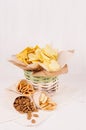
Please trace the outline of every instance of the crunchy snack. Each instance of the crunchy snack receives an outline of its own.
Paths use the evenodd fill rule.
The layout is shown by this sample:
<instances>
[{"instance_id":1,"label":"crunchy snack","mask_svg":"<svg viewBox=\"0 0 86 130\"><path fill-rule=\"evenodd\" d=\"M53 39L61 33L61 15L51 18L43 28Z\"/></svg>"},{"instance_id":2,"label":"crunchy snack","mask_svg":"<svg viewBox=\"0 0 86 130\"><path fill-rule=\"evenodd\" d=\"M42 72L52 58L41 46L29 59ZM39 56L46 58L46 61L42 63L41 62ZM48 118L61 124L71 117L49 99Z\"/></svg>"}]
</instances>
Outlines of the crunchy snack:
<instances>
[{"instance_id":1,"label":"crunchy snack","mask_svg":"<svg viewBox=\"0 0 86 130\"><path fill-rule=\"evenodd\" d=\"M30 53L34 53L37 48L40 48L37 46L33 47L32 49L32 47L28 47L26 48L18 54L16 56L19 60L26 64L30 64L31 62L28 57L29 52Z\"/></svg>"},{"instance_id":2,"label":"crunchy snack","mask_svg":"<svg viewBox=\"0 0 86 130\"><path fill-rule=\"evenodd\" d=\"M28 111L27 115L27 119L30 120L32 117L32 111Z\"/></svg>"},{"instance_id":3,"label":"crunchy snack","mask_svg":"<svg viewBox=\"0 0 86 130\"><path fill-rule=\"evenodd\" d=\"M56 103L50 102L49 104L48 101L45 105L44 103L43 106L41 104L41 108L44 110L55 110L56 108Z\"/></svg>"},{"instance_id":4,"label":"crunchy snack","mask_svg":"<svg viewBox=\"0 0 86 130\"><path fill-rule=\"evenodd\" d=\"M39 117L39 115L37 114L33 114L33 117Z\"/></svg>"},{"instance_id":5,"label":"crunchy snack","mask_svg":"<svg viewBox=\"0 0 86 130\"><path fill-rule=\"evenodd\" d=\"M34 93L35 92L33 86L27 82L28 81L24 79L20 81L17 86L17 91L23 94L24 95L30 95Z\"/></svg>"},{"instance_id":6,"label":"crunchy snack","mask_svg":"<svg viewBox=\"0 0 86 130\"><path fill-rule=\"evenodd\" d=\"M32 48L33 47L28 47L23 50L23 51L16 55L17 59L28 65L29 64L39 63L37 64L39 65L44 69L48 71L56 71L60 69L60 66L57 61L58 59L58 54L57 50L53 49L50 45L46 45L45 48L40 48L40 47L36 45L36 46Z\"/></svg>"},{"instance_id":7,"label":"crunchy snack","mask_svg":"<svg viewBox=\"0 0 86 130\"><path fill-rule=\"evenodd\" d=\"M40 101L40 105L41 103L44 104L47 100L48 98L45 93L41 93L39 101Z\"/></svg>"},{"instance_id":8,"label":"crunchy snack","mask_svg":"<svg viewBox=\"0 0 86 130\"><path fill-rule=\"evenodd\" d=\"M29 111L33 111L32 112L36 110L35 104L33 103L29 97L24 96L20 96L16 98L13 104L14 107L18 112L23 113L28 113Z\"/></svg>"},{"instance_id":9,"label":"crunchy snack","mask_svg":"<svg viewBox=\"0 0 86 130\"><path fill-rule=\"evenodd\" d=\"M31 122L33 123L36 123L36 120L34 119L33 118Z\"/></svg>"},{"instance_id":10,"label":"crunchy snack","mask_svg":"<svg viewBox=\"0 0 86 130\"><path fill-rule=\"evenodd\" d=\"M57 50L52 48L50 45L46 45L42 50L43 50L44 54L51 58L52 59L53 59L57 60L58 56L58 54Z\"/></svg>"},{"instance_id":11,"label":"crunchy snack","mask_svg":"<svg viewBox=\"0 0 86 130\"><path fill-rule=\"evenodd\" d=\"M23 114L26 113L27 114L27 118L29 121L30 119L32 123L36 123L36 120L34 119L32 119L32 117L36 118L40 116L36 113L32 113L34 112L38 112L38 110L35 105L34 102L32 102L30 98L25 96L20 96L16 98L13 104L14 108L19 112Z\"/></svg>"},{"instance_id":12,"label":"crunchy snack","mask_svg":"<svg viewBox=\"0 0 86 130\"><path fill-rule=\"evenodd\" d=\"M27 114L27 119L32 121L30 122L32 123L36 123L36 119L37 117L38 119L39 115L35 113L33 115L31 111L30 110ZM34 117L35 119L31 119Z\"/></svg>"},{"instance_id":13,"label":"crunchy snack","mask_svg":"<svg viewBox=\"0 0 86 130\"><path fill-rule=\"evenodd\" d=\"M39 99L39 104L41 109L46 110L52 110L56 109L57 104L52 101L51 100L46 94L42 92Z\"/></svg>"}]
</instances>

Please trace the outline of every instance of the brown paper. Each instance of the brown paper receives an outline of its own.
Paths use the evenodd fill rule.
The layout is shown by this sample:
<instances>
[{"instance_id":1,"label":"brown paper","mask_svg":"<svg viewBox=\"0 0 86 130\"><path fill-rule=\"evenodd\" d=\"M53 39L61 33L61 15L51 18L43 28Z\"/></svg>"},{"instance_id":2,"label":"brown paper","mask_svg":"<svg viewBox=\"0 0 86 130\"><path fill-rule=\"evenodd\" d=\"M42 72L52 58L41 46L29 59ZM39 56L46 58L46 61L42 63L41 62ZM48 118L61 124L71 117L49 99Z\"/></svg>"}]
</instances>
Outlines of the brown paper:
<instances>
[{"instance_id":1,"label":"brown paper","mask_svg":"<svg viewBox=\"0 0 86 130\"><path fill-rule=\"evenodd\" d=\"M35 70L39 69L40 66L39 65L35 63L33 64L29 64L27 65L20 61L16 58L16 55L12 55L10 59L8 61L20 68L24 70Z\"/></svg>"},{"instance_id":2,"label":"brown paper","mask_svg":"<svg viewBox=\"0 0 86 130\"><path fill-rule=\"evenodd\" d=\"M60 70L51 72L47 71L46 69L39 65L39 63L28 64L28 65L25 64L20 61L16 58L16 55L13 55L9 61L10 62L22 69L25 70L30 70L34 73L31 74L34 76L56 76L67 73L68 71L68 65L67 64L69 60L70 60L73 55L74 51L72 50L68 50L70 51L63 51L59 52L58 62L61 67Z\"/></svg>"},{"instance_id":3,"label":"brown paper","mask_svg":"<svg viewBox=\"0 0 86 130\"><path fill-rule=\"evenodd\" d=\"M67 73L68 72L68 68L66 64L64 67L57 71L53 72L49 72L45 70L43 70L36 72L35 71L31 74L34 76L57 76L61 74Z\"/></svg>"}]
</instances>

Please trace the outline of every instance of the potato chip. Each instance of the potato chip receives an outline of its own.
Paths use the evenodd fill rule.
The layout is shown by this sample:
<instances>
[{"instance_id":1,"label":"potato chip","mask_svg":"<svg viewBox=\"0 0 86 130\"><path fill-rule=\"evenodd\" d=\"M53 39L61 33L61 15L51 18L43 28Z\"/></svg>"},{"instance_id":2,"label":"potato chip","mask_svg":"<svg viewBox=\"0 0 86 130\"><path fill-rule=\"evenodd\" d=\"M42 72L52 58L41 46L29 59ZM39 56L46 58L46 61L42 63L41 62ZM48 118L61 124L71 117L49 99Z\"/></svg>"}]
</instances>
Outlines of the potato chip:
<instances>
[{"instance_id":1,"label":"potato chip","mask_svg":"<svg viewBox=\"0 0 86 130\"><path fill-rule=\"evenodd\" d=\"M30 53L34 53L37 48L40 48L36 45L34 48L30 47L25 48L25 49L15 56L19 59L19 60L26 64L32 63L31 62L30 60L29 62L28 54Z\"/></svg>"},{"instance_id":2,"label":"potato chip","mask_svg":"<svg viewBox=\"0 0 86 130\"><path fill-rule=\"evenodd\" d=\"M52 104L50 104L43 109L45 110L55 110L56 109L56 105L52 106Z\"/></svg>"},{"instance_id":3,"label":"potato chip","mask_svg":"<svg viewBox=\"0 0 86 130\"><path fill-rule=\"evenodd\" d=\"M43 92L40 98L40 103L44 104L47 100L48 98Z\"/></svg>"},{"instance_id":4,"label":"potato chip","mask_svg":"<svg viewBox=\"0 0 86 130\"><path fill-rule=\"evenodd\" d=\"M51 63L49 65L49 70L51 71L55 71L60 69L60 66L57 61L53 60L51 60Z\"/></svg>"},{"instance_id":5,"label":"potato chip","mask_svg":"<svg viewBox=\"0 0 86 130\"><path fill-rule=\"evenodd\" d=\"M45 103L41 103L40 106L40 108L44 110L48 105L48 103L46 101Z\"/></svg>"},{"instance_id":6,"label":"potato chip","mask_svg":"<svg viewBox=\"0 0 86 130\"><path fill-rule=\"evenodd\" d=\"M28 65L28 64L35 63L35 62L43 68L48 71L56 71L60 69L60 66L57 61L58 55L58 54L57 50L53 49L51 46L47 45L46 44L45 48L40 48L40 47L36 45L35 47L28 47L23 50L23 51L16 55L17 58L24 63Z\"/></svg>"},{"instance_id":7,"label":"potato chip","mask_svg":"<svg viewBox=\"0 0 86 130\"><path fill-rule=\"evenodd\" d=\"M53 59L57 60L58 54L57 50L53 49L50 45L46 45L45 48L42 49L45 55L52 59Z\"/></svg>"},{"instance_id":8,"label":"potato chip","mask_svg":"<svg viewBox=\"0 0 86 130\"><path fill-rule=\"evenodd\" d=\"M46 110L54 110L56 108L57 104L53 102L50 98L51 97L49 97L43 92L42 92L39 99L39 104L41 109Z\"/></svg>"},{"instance_id":9,"label":"potato chip","mask_svg":"<svg viewBox=\"0 0 86 130\"><path fill-rule=\"evenodd\" d=\"M38 61L43 62L43 59L42 52L41 48L38 48L35 52L35 54L38 59Z\"/></svg>"},{"instance_id":10,"label":"potato chip","mask_svg":"<svg viewBox=\"0 0 86 130\"><path fill-rule=\"evenodd\" d=\"M39 98L40 102L44 103L45 101L46 103L47 98L48 98L45 93L42 92L40 96L40 100Z\"/></svg>"},{"instance_id":11,"label":"potato chip","mask_svg":"<svg viewBox=\"0 0 86 130\"><path fill-rule=\"evenodd\" d=\"M29 53L31 54L28 54L29 61L34 62L32 61L37 61L38 60L38 56L37 58L36 55L33 53Z\"/></svg>"}]
</instances>

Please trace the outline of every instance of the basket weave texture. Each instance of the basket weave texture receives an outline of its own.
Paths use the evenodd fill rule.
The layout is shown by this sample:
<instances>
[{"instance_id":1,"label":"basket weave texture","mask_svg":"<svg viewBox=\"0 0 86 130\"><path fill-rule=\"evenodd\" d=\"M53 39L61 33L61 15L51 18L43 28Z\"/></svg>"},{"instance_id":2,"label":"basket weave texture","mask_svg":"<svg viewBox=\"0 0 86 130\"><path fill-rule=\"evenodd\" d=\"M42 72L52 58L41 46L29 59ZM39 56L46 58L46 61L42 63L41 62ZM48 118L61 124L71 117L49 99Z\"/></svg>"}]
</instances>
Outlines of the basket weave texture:
<instances>
[{"instance_id":1,"label":"basket weave texture","mask_svg":"<svg viewBox=\"0 0 86 130\"><path fill-rule=\"evenodd\" d=\"M57 91L59 85L58 84L58 80L57 76L53 77L49 77L48 75L48 77L42 76L34 76L32 75L32 71L29 71L25 70L24 73L25 77L34 87L34 89L44 91L50 95L54 95Z\"/></svg>"}]
</instances>

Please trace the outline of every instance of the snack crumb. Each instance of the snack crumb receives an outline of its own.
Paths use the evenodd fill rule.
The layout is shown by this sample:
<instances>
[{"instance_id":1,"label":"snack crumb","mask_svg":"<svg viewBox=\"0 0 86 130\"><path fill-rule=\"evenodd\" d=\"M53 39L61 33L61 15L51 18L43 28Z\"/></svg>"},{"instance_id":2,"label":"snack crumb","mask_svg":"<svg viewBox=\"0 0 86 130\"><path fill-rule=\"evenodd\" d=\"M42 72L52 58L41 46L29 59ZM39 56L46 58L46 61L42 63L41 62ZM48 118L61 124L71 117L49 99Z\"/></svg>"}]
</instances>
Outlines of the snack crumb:
<instances>
[{"instance_id":1,"label":"snack crumb","mask_svg":"<svg viewBox=\"0 0 86 130\"><path fill-rule=\"evenodd\" d=\"M32 123L36 123L36 120L34 119L31 120Z\"/></svg>"},{"instance_id":2,"label":"snack crumb","mask_svg":"<svg viewBox=\"0 0 86 130\"><path fill-rule=\"evenodd\" d=\"M27 119L30 120L32 116L32 112L30 110L27 115Z\"/></svg>"},{"instance_id":3,"label":"snack crumb","mask_svg":"<svg viewBox=\"0 0 86 130\"><path fill-rule=\"evenodd\" d=\"M33 114L33 117L39 117L39 115L37 114Z\"/></svg>"},{"instance_id":4,"label":"snack crumb","mask_svg":"<svg viewBox=\"0 0 86 130\"><path fill-rule=\"evenodd\" d=\"M38 112L39 110L37 108L33 111L35 112Z\"/></svg>"}]
</instances>

